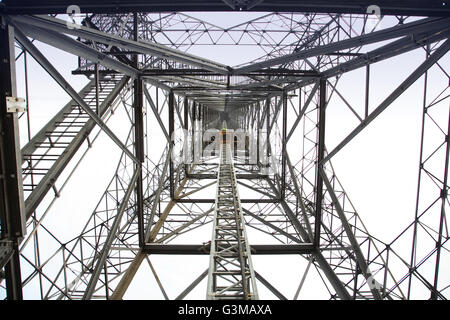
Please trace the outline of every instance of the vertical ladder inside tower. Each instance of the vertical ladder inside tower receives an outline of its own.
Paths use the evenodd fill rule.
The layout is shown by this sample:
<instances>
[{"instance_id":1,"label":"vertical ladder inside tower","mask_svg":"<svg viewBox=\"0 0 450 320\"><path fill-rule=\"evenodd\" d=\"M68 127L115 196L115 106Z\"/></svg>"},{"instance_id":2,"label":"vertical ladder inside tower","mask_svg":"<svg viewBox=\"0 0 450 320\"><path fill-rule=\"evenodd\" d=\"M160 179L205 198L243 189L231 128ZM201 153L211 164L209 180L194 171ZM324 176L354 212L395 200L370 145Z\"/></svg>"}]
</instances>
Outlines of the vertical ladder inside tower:
<instances>
[{"instance_id":1,"label":"vertical ladder inside tower","mask_svg":"<svg viewBox=\"0 0 450 320\"><path fill-rule=\"evenodd\" d=\"M255 276L251 260L250 249L246 233L240 200L237 188L235 172L233 164L230 141L225 140L226 132L224 129L223 136L219 141L220 151L220 160L217 178L216 197L215 205L213 234L211 244L207 299L222 300L230 299L257 300L258 296L256 286Z\"/></svg>"}]
</instances>

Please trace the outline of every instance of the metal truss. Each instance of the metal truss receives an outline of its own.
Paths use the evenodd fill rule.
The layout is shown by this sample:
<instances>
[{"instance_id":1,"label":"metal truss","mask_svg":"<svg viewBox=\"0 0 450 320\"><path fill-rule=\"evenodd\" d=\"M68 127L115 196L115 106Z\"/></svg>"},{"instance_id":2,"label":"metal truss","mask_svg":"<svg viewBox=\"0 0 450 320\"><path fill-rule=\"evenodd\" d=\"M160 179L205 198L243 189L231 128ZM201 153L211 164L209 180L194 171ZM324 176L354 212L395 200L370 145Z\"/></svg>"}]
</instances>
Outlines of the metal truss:
<instances>
[{"instance_id":1,"label":"metal truss","mask_svg":"<svg viewBox=\"0 0 450 320\"><path fill-rule=\"evenodd\" d=\"M256 281L251 259L251 253L245 228L239 193L237 188L235 171L231 153L231 134L224 130L222 139L219 143L220 153L217 181L217 190L215 202L213 230L213 235L210 247L210 264L208 278L208 288L207 299L236 299L257 300L258 296L255 281Z\"/></svg>"},{"instance_id":2,"label":"metal truss","mask_svg":"<svg viewBox=\"0 0 450 320\"><path fill-rule=\"evenodd\" d=\"M368 12L369 1L353 4L324 1L320 8L311 1L206 1L203 5L205 19L199 18L199 8L191 1L134 1L134 6L118 0L114 7L102 0L60 2L36 7L32 2L19 0L0 3L1 23L1 71L0 110L2 118L0 189L3 201L0 210L0 290L2 299L126 299L139 270L148 268L164 299L184 299L203 284L209 299L223 293L228 298L265 298L263 291L278 299L291 299L283 284L274 284L271 274L258 271L257 257L299 256L305 268L292 299L307 296L311 289L306 282L314 272L325 289L322 299L448 299L450 282L444 271L448 268L448 189L450 109L448 57L450 28L449 12L439 1L428 1L421 7L414 1L404 1L398 7L380 0L381 16L379 20ZM354 145L371 124L422 80L422 123L415 209L408 225L398 226L396 236L387 241L379 231L373 233L345 190L332 163L348 145ZM117 154L118 165L94 209L84 217L81 225L62 233L53 209L96 145L98 139L108 139ZM32 135L30 125L33 121L28 96L28 60L33 59L71 98L42 128ZM420 62L376 104L371 99L378 64L393 60L404 55L420 56ZM211 257L211 264L196 263L199 271L178 287L169 289L152 262L160 255L187 261L192 257ZM43 43L79 58L72 75L87 78L81 90L76 89L40 47ZM234 50L251 51L251 58L232 67L225 61L216 61L201 54L206 49L219 51ZM227 27L207 20L208 11L252 12L251 18ZM339 105L352 125L330 133L329 123ZM73 2L79 3L82 24L72 25L62 16ZM18 99L15 67L24 65L26 102ZM356 105L349 97L346 76L359 81L355 89L364 99ZM225 120L235 134L229 144L220 144L219 133ZM232 199L233 215L223 216L221 195L241 195ZM28 134L20 147L19 130ZM97 163L111 161L106 153ZM232 257L219 256L225 251L233 253ZM225 155L233 165L225 168ZM230 240L222 237L233 230ZM284 281L294 281L287 274ZM239 246L229 245L236 240Z\"/></svg>"}]
</instances>

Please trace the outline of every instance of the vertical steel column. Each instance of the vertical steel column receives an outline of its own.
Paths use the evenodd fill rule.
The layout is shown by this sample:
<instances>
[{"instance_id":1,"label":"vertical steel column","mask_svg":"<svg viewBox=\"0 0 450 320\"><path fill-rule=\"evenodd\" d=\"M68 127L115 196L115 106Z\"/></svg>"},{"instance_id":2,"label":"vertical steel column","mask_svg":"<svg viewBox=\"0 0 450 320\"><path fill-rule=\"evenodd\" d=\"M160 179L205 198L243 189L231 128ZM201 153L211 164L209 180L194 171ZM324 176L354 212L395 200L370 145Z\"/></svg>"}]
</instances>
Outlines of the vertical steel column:
<instances>
[{"instance_id":1,"label":"vertical steel column","mask_svg":"<svg viewBox=\"0 0 450 320\"><path fill-rule=\"evenodd\" d=\"M189 137L189 132L188 134L189 126L189 102L188 97L184 97L184 131L185 129L184 136L184 146L183 150L184 154L184 160L187 160L187 157L185 153L188 153L187 146L189 146L187 139L188 141ZM186 162L184 166L185 175L189 174L188 173L188 165Z\"/></svg>"},{"instance_id":2,"label":"vertical steel column","mask_svg":"<svg viewBox=\"0 0 450 320\"><path fill-rule=\"evenodd\" d=\"M135 165L135 170L140 172L137 179L135 192L136 194L136 205L138 221L138 229L139 245L142 247L145 241L144 236L145 231L144 222L143 184L142 171L142 164L145 158L144 135L143 103L143 80L138 76L134 81L134 120L135 130L134 134L135 154L138 161ZM133 13L133 18L134 40L138 42L138 18L137 13ZM138 71L139 67L139 63L138 54L133 56L133 62L134 66Z\"/></svg>"},{"instance_id":3,"label":"vertical steel column","mask_svg":"<svg viewBox=\"0 0 450 320\"><path fill-rule=\"evenodd\" d=\"M282 109L283 107L282 114L282 151L281 166L282 164L281 181L280 200L284 200L285 198L286 180L286 151L287 153L286 147L287 141L286 137L287 133L287 92L283 90L282 97Z\"/></svg>"},{"instance_id":4,"label":"vertical steel column","mask_svg":"<svg viewBox=\"0 0 450 320\"><path fill-rule=\"evenodd\" d=\"M174 132L174 92L171 90L169 93L168 105L169 121L169 127L170 145L169 152L168 156L171 157L172 152L174 144L175 141L173 136ZM172 158L169 162L169 187L171 200L174 200L174 195L175 197L174 190L174 173L173 160Z\"/></svg>"},{"instance_id":5,"label":"vertical steel column","mask_svg":"<svg viewBox=\"0 0 450 320\"><path fill-rule=\"evenodd\" d=\"M196 149L196 116L197 118L196 110L196 106L197 104L194 100L192 104L191 123L191 128L192 126L191 133L192 131L191 138L192 145L191 149L193 162L194 164L196 160L197 162Z\"/></svg>"},{"instance_id":6,"label":"vertical steel column","mask_svg":"<svg viewBox=\"0 0 450 320\"><path fill-rule=\"evenodd\" d=\"M201 114L202 116L202 132L204 132L206 128L205 113L205 111L206 107L204 106L203 105Z\"/></svg>"},{"instance_id":7,"label":"vertical steel column","mask_svg":"<svg viewBox=\"0 0 450 320\"><path fill-rule=\"evenodd\" d=\"M96 112L99 116L100 112L99 108L100 104L99 100L100 100L99 96L100 88L100 81L99 68L97 62L94 67L94 77L95 85L96 103Z\"/></svg>"},{"instance_id":8,"label":"vertical steel column","mask_svg":"<svg viewBox=\"0 0 450 320\"><path fill-rule=\"evenodd\" d=\"M314 242L315 246L319 248L320 240L321 219L322 213L323 187L323 180L320 174L320 170L323 166L322 161L324 159L325 151L325 122L326 94L326 79L321 79L319 85L319 103L318 110L319 114L318 125L318 144L316 170L316 177L315 214L315 221Z\"/></svg>"},{"instance_id":9,"label":"vertical steel column","mask_svg":"<svg viewBox=\"0 0 450 320\"><path fill-rule=\"evenodd\" d=\"M266 173L269 174L269 170L268 169L270 165L269 155L270 151L270 98L267 98L266 101L266 148L265 161L266 161L265 165L266 169Z\"/></svg>"},{"instance_id":10,"label":"vertical steel column","mask_svg":"<svg viewBox=\"0 0 450 320\"><path fill-rule=\"evenodd\" d=\"M370 64L367 64L366 69L366 74L365 93L365 117L363 118L367 118L369 114L369 105L370 81Z\"/></svg>"},{"instance_id":11,"label":"vertical steel column","mask_svg":"<svg viewBox=\"0 0 450 320\"><path fill-rule=\"evenodd\" d=\"M136 79L134 82L134 109L135 131L135 149L136 157L140 163L135 163L135 170L140 171L136 184L136 206L138 219L139 239L139 243L142 247L144 243L144 217L143 188L142 165L145 159L144 134L143 111L143 84L141 79Z\"/></svg>"},{"instance_id":12,"label":"vertical steel column","mask_svg":"<svg viewBox=\"0 0 450 320\"><path fill-rule=\"evenodd\" d=\"M21 164L21 158L18 117L17 112L8 112L7 107L7 97L16 97L16 85L14 43L14 28L6 24L2 17L2 19L0 27L0 114L1 118L0 129L0 190L3 200L0 206L1 232L1 241L7 241L11 246L12 254L5 266L5 271L7 298L10 300L23 300L18 244L20 240L26 232L23 190Z\"/></svg>"},{"instance_id":13,"label":"vertical steel column","mask_svg":"<svg viewBox=\"0 0 450 320\"><path fill-rule=\"evenodd\" d=\"M256 145L256 163L259 168L260 162L260 132L261 132L260 128L261 124L260 125L261 117L261 113L260 108L261 110L261 104L259 100L257 103L257 130L256 134L257 134L256 140L257 138Z\"/></svg>"}]
</instances>

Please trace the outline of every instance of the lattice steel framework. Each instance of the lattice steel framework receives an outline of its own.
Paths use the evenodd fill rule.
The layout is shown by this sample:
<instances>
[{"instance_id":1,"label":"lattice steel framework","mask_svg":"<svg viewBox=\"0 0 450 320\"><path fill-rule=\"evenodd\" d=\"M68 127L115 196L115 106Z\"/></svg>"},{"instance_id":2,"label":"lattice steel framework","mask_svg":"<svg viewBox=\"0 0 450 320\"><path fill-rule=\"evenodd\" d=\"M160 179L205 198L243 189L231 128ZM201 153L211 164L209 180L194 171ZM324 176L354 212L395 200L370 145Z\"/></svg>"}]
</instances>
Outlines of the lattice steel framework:
<instances>
[{"instance_id":1,"label":"lattice steel framework","mask_svg":"<svg viewBox=\"0 0 450 320\"><path fill-rule=\"evenodd\" d=\"M208 288L207 299L233 299L258 300L258 295L256 285L256 281L251 259L251 253L249 245L237 186L236 177L232 156L231 141L231 134L224 129L223 136L219 140L219 166L218 168L213 228L213 234L210 247L210 264L208 278Z\"/></svg>"},{"instance_id":2,"label":"lattice steel framework","mask_svg":"<svg viewBox=\"0 0 450 320\"><path fill-rule=\"evenodd\" d=\"M152 1L116 2L114 6L99 0L63 2L41 1L39 8L31 1L0 2L1 16L1 143L0 274L2 299L123 299L145 261L164 299L184 299L208 277L208 263L195 262L200 271L181 282L185 287L167 288L150 260L153 256L176 257L186 264L190 256L208 257L212 248L211 229L214 223L216 184L219 171L218 133L224 121L243 140L232 142L235 182L241 196L239 205L252 257L290 255L301 257L304 268L294 299L313 290L305 284L313 268L325 289L324 299L448 299L450 278L444 272L449 266L448 223L449 201L448 188L450 111L449 78L450 21L448 8L439 1L428 1L419 7L416 1L337 1L302 1L204 1L201 9L195 1L173 1L169 4ZM389 240L369 232L341 183L331 162L343 148L357 140L385 110L420 85L422 118L416 204L407 226L398 226L396 236ZM121 152L114 174L93 210L79 227L68 228L69 232L60 232L62 222L51 218L53 207L102 136L113 143L109 148ZM38 75L27 74L30 56L71 98L34 136L31 131L33 101L28 100L28 80ZM391 84L386 95L373 90L378 65L407 56L417 63L398 83ZM70 81L53 65L41 43L79 58ZM279 272L275 262L273 274L261 274L256 261L250 278L266 289L267 297L288 298L283 285L274 285L271 276ZM201 57L209 49L222 57L224 52L252 53L247 61L230 68L225 57L219 61ZM231 21L237 11L252 17L233 26L208 23L207 15L221 13ZM17 98L16 67L23 65L25 102ZM329 133L337 108L350 122ZM71 4L79 4L78 24L64 15ZM76 76L88 79L81 91L69 82ZM384 16L376 17L367 8L376 3ZM365 102L355 105L350 92L358 92ZM107 151L96 163L111 161ZM21 147L19 131L28 133ZM356 79L350 90L346 77ZM90 189L89 183L84 183L81 189ZM283 281L294 281L287 274ZM120 116L120 125L112 124ZM246 284L255 290L255 283Z\"/></svg>"}]
</instances>

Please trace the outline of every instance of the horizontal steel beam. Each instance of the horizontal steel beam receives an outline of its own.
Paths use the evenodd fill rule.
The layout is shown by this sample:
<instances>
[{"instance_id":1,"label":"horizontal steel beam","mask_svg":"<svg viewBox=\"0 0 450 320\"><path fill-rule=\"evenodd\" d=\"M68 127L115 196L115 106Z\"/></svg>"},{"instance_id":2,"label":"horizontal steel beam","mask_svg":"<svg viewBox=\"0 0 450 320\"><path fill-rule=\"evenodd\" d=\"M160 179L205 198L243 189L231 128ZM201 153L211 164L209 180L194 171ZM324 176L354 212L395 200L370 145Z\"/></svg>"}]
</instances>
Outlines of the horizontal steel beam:
<instances>
[{"instance_id":1,"label":"horizontal steel beam","mask_svg":"<svg viewBox=\"0 0 450 320\"><path fill-rule=\"evenodd\" d=\"M236 174L236 178L239 179L264 179L268 178L268 175L258 174ZM215 174L190 174L186 176L188 177L186 178L193 179L217 179L217 175Z\"/></svg>"},{"instance_id":2,"label":"horizontal steel beam","mask_svg":"<svg viewBox=\"0 0 450 320\"><path fill-rule=\"evenodd\" d=\"M222 73L213 72L205 69L180 68L176 69L146 69L142 70L141 75L144 76L210 76L225 77ZM268 76L281 76L300 77L304 77L319 76L319 73L313 70L295 70L283 68L276 68L270 69L256 70L250 73L243 75L248 77L255 76L261 77Z\"/></svg>"},{"instance_id":3,"label":"horizontal steel beam","mask_svg":"<svg viewBox=\"0 0 450 320\"><path fill-rule=\"evenodd\" d=\"M441 0L428 0L424 1L414 0L391 1L387 0L342 0L338 1L328 0L265 0L258 3L248 4L248 1L199 0L174 0L170 1L158 0L58 0L4 0L0 7L0 11L10 14L67 13L67 8L71 5L78 5L83 13L116 13L139 12L161 12L184 11L222 11L289 12L341 13L366 14L368 6L376 4L381 8L381 12L385 15L441 16L450 14L450 7Z\"/></svg>"},{"instance_id":4,"label":"horizontal steel beam","mask_svg":"<svg viewBox=\"0 0 450 320\"><path fill-rule=\"evenodd\" d=\"M197 199L193 198L195 199L175 199L173 200L179 203L215 203L215 199ZM282 200L278 199L241 199L241 203L278 203Z\"/></svg>"},{"instance_id":5,"label":"horizontal steel beam","mask_svg":"<svg viewBox=\"0 0 450 320\"><path fill-rule=\"evenodd\" d=\"M143 248L143 253L150 254L160 254L183 255L194 255L209 254L210 248L210 243L202 244L154 244L146 243ZM303 243L301 244L292 244L286 245L280 244L270 245L272 244L250 245L251 250L251 254L263 255L286 254L309 254L313 253L315 249L312 243Z\"/></svg>"}]
</instances>

